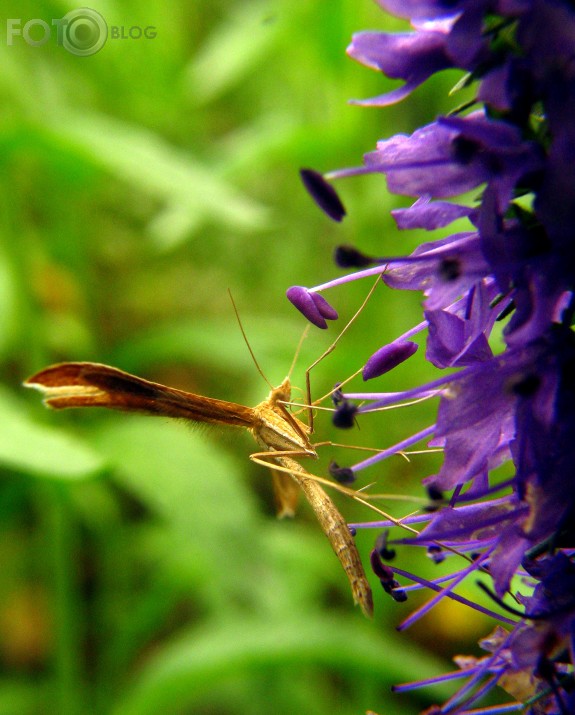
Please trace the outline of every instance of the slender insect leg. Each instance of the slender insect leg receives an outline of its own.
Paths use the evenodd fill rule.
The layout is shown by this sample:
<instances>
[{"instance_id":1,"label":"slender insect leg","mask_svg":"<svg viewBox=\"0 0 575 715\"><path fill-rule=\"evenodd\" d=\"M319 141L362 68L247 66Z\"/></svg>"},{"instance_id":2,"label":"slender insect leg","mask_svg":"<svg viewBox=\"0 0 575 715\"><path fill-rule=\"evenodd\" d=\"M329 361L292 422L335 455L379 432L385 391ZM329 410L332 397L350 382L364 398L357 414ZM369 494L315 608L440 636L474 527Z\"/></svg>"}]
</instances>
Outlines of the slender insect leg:
<instances>
[{"instance_id":1,"label":"slender insect leg","mask_svg":"<svg viewBox=\"0 0 575 715\"><path fill-rule=\"evenodd\" d=\"M341 339L362 312L375 290L380 280L381 276L379 276L370 290L368 294L358 309L328 348L307 368L305 375L306 395L306 399L308 407L308 422L310 429L310 433L313 433L313 406L326 398L328 394L315 402L311 401L311 383L310 376L311 370L321 362L334 350Z\"/></svg>"}]
</instances>

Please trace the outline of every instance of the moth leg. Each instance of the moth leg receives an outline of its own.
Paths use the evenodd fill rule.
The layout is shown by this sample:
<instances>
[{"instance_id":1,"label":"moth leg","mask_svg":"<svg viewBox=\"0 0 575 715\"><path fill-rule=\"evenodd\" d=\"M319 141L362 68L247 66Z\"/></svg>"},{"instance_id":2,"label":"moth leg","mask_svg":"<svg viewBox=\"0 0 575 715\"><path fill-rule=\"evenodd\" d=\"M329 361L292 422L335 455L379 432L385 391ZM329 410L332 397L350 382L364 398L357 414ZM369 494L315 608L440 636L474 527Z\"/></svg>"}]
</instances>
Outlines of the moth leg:
<instances>
[{"instance_id":1,"label":"moth leg","mask_svg":"<svg viewBox=\"0 0 575 715\"><path fill-rule=\"evenodd\" d=\"M318 400L312 402L311 397L311 380L310 376L311 370L321 362L334 350L341 339L348 330L363 311L380 281L381 275L378 276L374 284L358 309L327 349L308 367L305 373L306 397L308 413L308 422L310 431L313 435L313 407L318 404L334 392L332 391ZM352 377L355 377L356 372Z\"/></svg>"}]
</instances>

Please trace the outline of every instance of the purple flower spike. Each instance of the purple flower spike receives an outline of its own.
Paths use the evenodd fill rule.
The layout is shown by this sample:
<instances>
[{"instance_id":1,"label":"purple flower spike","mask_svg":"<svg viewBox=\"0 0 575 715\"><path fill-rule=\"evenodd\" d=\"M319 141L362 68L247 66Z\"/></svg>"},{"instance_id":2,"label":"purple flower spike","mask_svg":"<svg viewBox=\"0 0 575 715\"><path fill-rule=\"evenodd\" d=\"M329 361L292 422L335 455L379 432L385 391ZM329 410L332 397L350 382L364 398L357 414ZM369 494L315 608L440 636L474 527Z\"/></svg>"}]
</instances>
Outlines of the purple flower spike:
<instances>
[{"instance_id":1,"label":"purple flower spike","mask_svg":"<svg viewBox=\"0 0 575 715\"><path fill-rule=\"evenodd\" d=\"M340 222L346 214L345 208L334 188L328 183L321 173L311 169L300 169L300 176L306 189L319 207L332 219L337 222Z\"/></svg>"},{"instance_id":2,"label":"purple flower spike","mask_svg":"<svg viewBox=\"0 0 575 715\"><path fill-rule=\"evenodd\" d=\"M338 314L321 295L301 286L292 286L287 290L286 294L291 303L313 324L322 329L327 329L327 324L326 320L337 320Z\"/></svg>"},{"instance_id":3,"label":"purple flower spike","mask_svg":"<svg viewBox=\"0 0 575 715\"><path fill-rule=\"evenodd\" d=\"M362 373L363 379L366 381L382 375L391 370L412 356L418 350L418 345L411 341L401 340L396 341L384 346L374 353L365 364Z\"/></svg>"},{"instance_id":4,"label":"purple flower spike","mask_svg":"<svg viewBox=\"0 0 575 715\"><path fill-rule=\"evenodd\" d=\"M381 7L411 21L412 31L395 34L368 32L355 34L348 55L401 84L359 105L386 106L405 98L430 76L450 67L464 71L458 89L474 84L473 98L411 133L386 137L364 156L364 165L308 176L312 193L322 195L324 180L381 173L391 192L416 198L410 207L391 211L399 229L432 231L467 220L455 234L438 236L405 255L400 249L382 258L345 245L335 251L336 262L347 274L296 295L295 303L312 321L324 327L327 315L311 293L377 274L388 288L423 292L423 319L375 353L362 370L366 380L390 371L416 352L415 337L426 330L425 362L448 373L399 392L341 392L346 380L334 394L334 425L348 429L386 408L436 396L440 402L434 423L344 469L332 462L330 476L345 480L423 441L444 455L423 480L429 499L417 516L403 511L381 520L353 524L354 529L411 529L407 538L379 536L369 561L384 590L399 602L411 591L426 589L436 593L397 628L402 631L447 597L504 624L481 641L484 657L461 656L455 659L459 670L441 677L395 687L397 692L448 680L464 680L443 707L434 706L425 713L532 712L550 715L575 713L573 674L575 658L575 262L575 8L568 0L375 0ZM425 548L440 573L432 579L382 563L393 555L396 546L398 562L405 547ZM513 618L458 595L457 588L471 576L479 576L483 591ZM476 710L480 701L498 685L515 701ZM456 203L453 199L472 190L473 196Z\"/></svg>"}]
</instances>

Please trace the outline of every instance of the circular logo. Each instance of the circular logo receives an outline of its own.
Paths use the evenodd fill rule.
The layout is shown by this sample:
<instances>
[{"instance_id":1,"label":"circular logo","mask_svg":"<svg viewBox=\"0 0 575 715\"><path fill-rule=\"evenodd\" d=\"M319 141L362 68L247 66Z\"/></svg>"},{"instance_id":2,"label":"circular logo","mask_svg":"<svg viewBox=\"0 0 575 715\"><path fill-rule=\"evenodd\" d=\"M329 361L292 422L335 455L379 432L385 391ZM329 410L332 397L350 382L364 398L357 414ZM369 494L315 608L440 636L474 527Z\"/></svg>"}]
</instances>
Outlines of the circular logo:
<instances>
[{"instance_id":1,"label":"circular logo","mask_svg":"<svg viewBox=\"0 0 575 715\"><path fill-rule=\"evenodd\" d=\"M72 54L79 56L88 56L97 53L105 44L108 34L108 28L105 20L99 13L89 8L81 8L68 12L62 19L63 32L61 41L63 47Z\"/></svg>"}]
</instances>

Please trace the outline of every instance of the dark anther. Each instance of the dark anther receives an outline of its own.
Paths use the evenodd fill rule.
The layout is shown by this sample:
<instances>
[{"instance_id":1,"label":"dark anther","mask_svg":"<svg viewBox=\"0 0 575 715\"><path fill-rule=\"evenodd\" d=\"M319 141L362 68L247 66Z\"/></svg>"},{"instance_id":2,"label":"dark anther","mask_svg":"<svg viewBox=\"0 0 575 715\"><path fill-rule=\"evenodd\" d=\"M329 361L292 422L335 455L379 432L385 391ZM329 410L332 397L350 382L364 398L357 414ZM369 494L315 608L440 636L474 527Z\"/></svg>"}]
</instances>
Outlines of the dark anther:
<instances>
[{"instance_id":1,"label":"dark anther","mask_svg":"<svg viewBox=\"0 0 575 715\"><path fill-rule=\"evenodd\" d=\"M344 429L349 429L353 427L355 423L355 417L358 407L344 399L337 407L333 415L333 419L332 419L334 426Z\"/></svg>"},{"instance_id":2,"label":"dark anther","mask_svg":"<svg viewBox=\"0 0 575 715\"><path fill-rule=\"evenodd\" d=\"M330 475L337 481L342 484L352 484L356 478L351 468L345 467L340 467L336 462L332 460L329 465L328 470Z\"/></svg>"},{"instance_id":3,"label":"dark anther","mask_svg":"<svg viewBox=\"0 0 575 715\"><path fill-rule=\"evenodd\" d=\"M341 245L336 247L334 254L334 260L337 265L342 268L360 268L369 266L377 262L377 260L363 253L354 247L349 245Z\"/></svg>"},{"instance_id":4,"label":"dark anther","mask_svg":"<svg viewBox=\"0 0 575 715\"><path fill-rule=\"evenodd\" d=\"M331 395L331 399L334 407L338 407L344 400L344 396L343 393L339 387L340 383L336 383L333 391Z\"/></svg>"},{"instance_id":5,"label":"dark anther","mask_svg":"<svg viewBox=\"0 0 575 715\"><path fill-rule=\"evenodd\" d=\"M430 500L430 503L425 507L425 511L430 513L436 511L446 504L444 498L442 491L432 485L427 487L427 493Z\"/></svg>"},{"instance_id":6,"label":"dark anther","mask_svg":"<svg viewBox=\"0 0 575 715\"><path fill-rule=\"evenodd\" d=\"M469 164L476 156L480 148L476 141L463 137L456 137L452 143L453 153L455 160L462 164Z\"/></svg>"},{"instance_id":7,"label":"dark anther","mask_svg":"<svg viewBox=\"0 0 575 715\"><path fill-rule=\"evenodd\" d=\"M461 275L461 265L459 260L454 258L445 258L440 263L438 271L440 279L445 282L451 282L457 280Z\"/></svg>"},{"instance_id":8,"label":"dark anther","mask_svg":"<svg viewBox=\"0 0 575 715\"><path fill-rule=\"evenodd\" d=\"M384 588L395 601L399 603L406 602L408 597L404 590L399 587L399 582L396 580L394 580L392 589L388 590Z\"/></svg>"},{"instance_id":9,"label":"dark anther","mask_svg":"<svg viewBox=\"0 0 575 715\"><path fill-rule=\"evenodd\" d=\"M380 558L386 561L390 561L394 559L396 555L396 550L388 548L387 541L388 543L389 531L385 529L377 538L375 544L375 548L379 554Z\"/></svg>"},{"instance_id":10,"label":"dark anther","mask_svg":"<svg viewBox=\"0 0 575 715\"><path fill-rule=\"evenodd\" d=\"M407 599L407 595L404 590L400 588L399 582L395 579L393 570L382 563L378 552L375 548L370 555L370 561L373 572L378 577L383 588L396 602L405 602Z\"/></svg>"},{"instance_id":11,"label":"dark anther","mask_svg":"<svg viewBox=\"0 0 575 715\"><path fill-rule=\"evenodd\" d=\"M513 384L512 389L513 393L519 397L528 398L533 396L537 391L541 383L540 377L536 375L531 374L518 381Z\"/></svg>"},{"instance_id":12,"label":"dark anther","mask_svg":"<svg viewBox=\"0 0 575 715\"><path fill-rule=\"evenodd\" d=\"M430 559L436 564L442 563L445 559L445 555L442 549L437 545L431 544L427 549L427 554Z\"/></svg>"},{"instance_id":13,"label":"dark anther","mask_svg":"<svg viewBox=\"0 0 575 715\"><path fill-rule=\"evenodd\" d=\"M514 301L511 301L498 315L496 319L499 322L505 319L515 310L516 306Z\"/></svg>"},{"instance_id":14,"label":"dark anther","mask_svg":"<svg viewBox=\"0 0 575 715\"><path fill-rule=\"evenodd\" d=\"M300 176L306 189L316 203L329 217L335 221L340 222L346 214L345 208L334 188L326 181L321 173L311 169L300 169Z\"/></svg>"}]
</instances>

